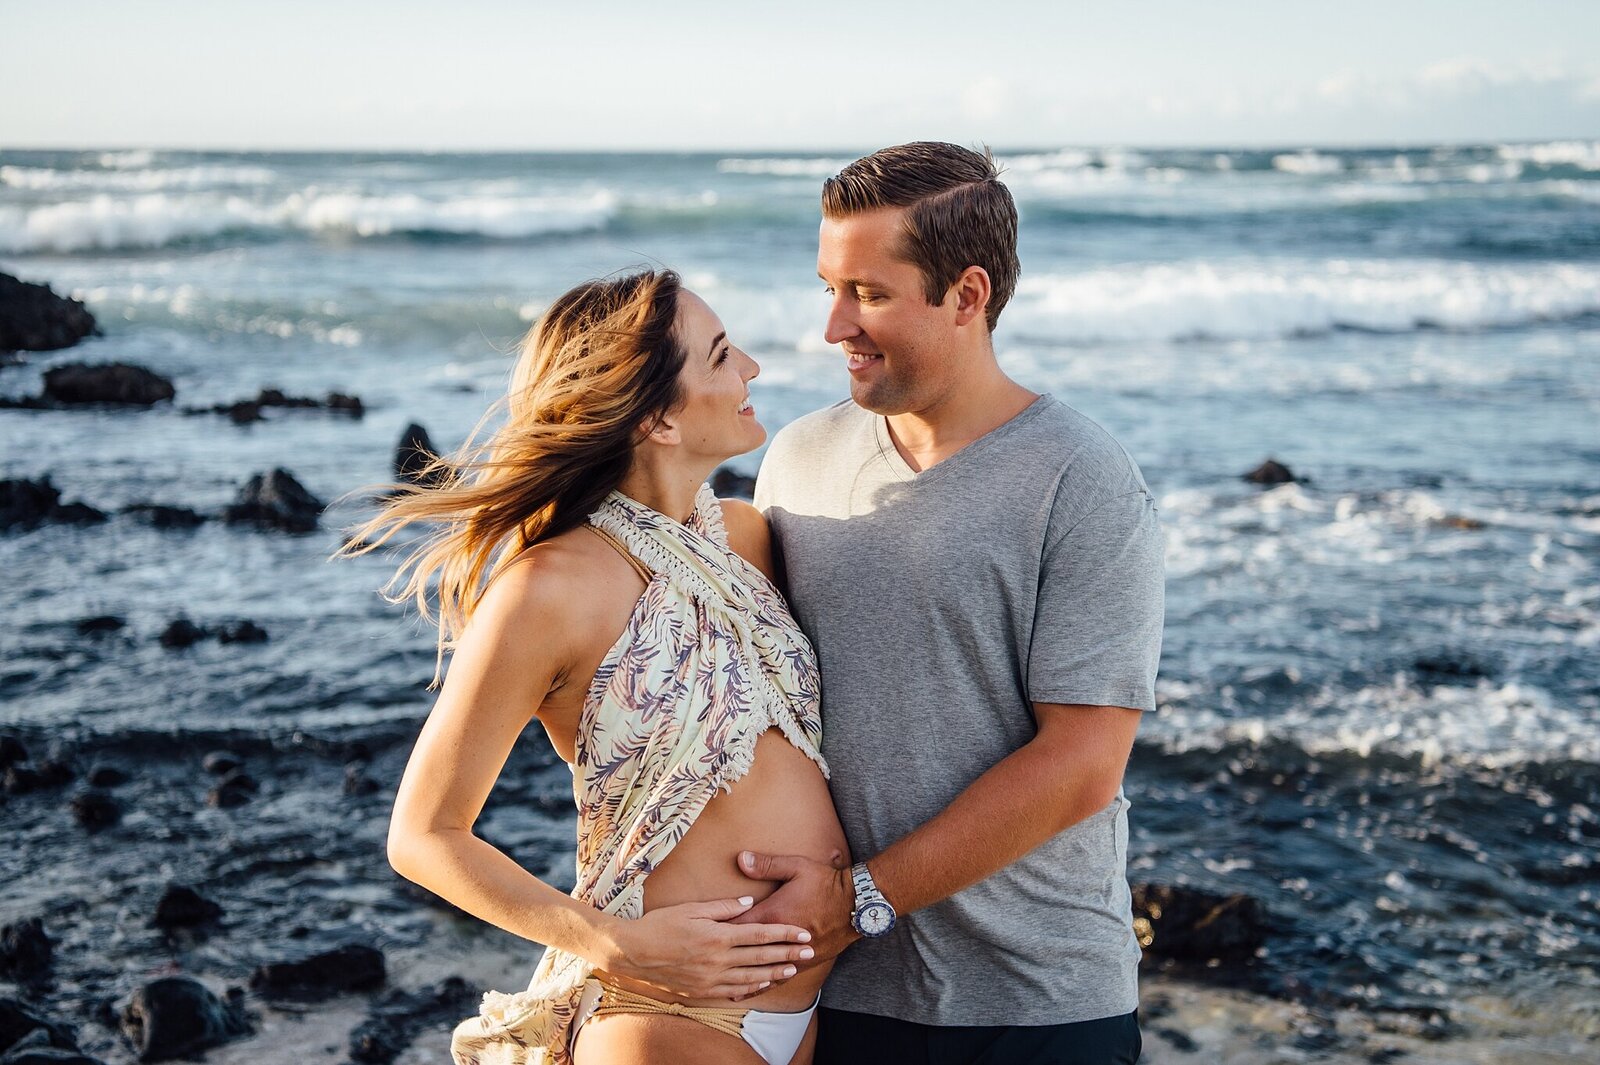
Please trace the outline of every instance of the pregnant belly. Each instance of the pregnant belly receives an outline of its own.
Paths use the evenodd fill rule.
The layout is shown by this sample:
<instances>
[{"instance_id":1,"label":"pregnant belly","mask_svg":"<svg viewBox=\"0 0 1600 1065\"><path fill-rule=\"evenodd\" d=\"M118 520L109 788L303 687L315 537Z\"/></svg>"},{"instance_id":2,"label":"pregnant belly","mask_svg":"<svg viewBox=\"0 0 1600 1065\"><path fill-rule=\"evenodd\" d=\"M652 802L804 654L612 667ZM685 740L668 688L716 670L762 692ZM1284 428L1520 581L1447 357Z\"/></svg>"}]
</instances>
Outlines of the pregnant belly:
<instances>
[{"instance_id":1,"label":"pregnant belly","mask_svg":"<svg viewBox=\"0 0 1600 1065\"><path fill-rule=\"evenodd\" d=\"M769 728L757 741L752 767L729 791L716 794L682 840L646 880L643 906L646 911L673 904L752 896L759 901L777 889L777 884L744 878L737 865L738 854L744 850L783 855L799 855L827 862L835 849L848 856L847 845L825 781L817 765L788 742L777 728ZM741 1002L740 1006L779 1011L799 1011L811 1005L826 975L826 966L817 966ZM624 984L658 998L675 998L657 989L623 980Z\"/></svg>"}]
</instances>

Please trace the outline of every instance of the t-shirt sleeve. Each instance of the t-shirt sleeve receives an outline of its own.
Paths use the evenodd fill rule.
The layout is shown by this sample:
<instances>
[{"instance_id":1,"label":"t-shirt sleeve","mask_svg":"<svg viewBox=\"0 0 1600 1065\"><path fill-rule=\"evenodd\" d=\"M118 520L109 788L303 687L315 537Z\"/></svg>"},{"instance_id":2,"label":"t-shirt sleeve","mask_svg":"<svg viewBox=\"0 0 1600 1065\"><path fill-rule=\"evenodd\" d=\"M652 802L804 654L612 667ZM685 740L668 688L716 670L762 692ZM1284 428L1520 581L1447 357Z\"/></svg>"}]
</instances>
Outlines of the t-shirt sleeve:
<instances>
[{"instance_id":1,"label":"t-shirt sleeve","mask_svg":"<svg viewBox=\"0 0 1600 1065\"><path fill-rule=\"evenodd\" d=\"M1078 519L1046 545L1033 630L1027 661L1028 698L1033 702L1120 706L1146 711L1155 709L1155 680L1160 653L1164 612L1164 542L1153 498L1141 489L1114 496Z\"/></svg>"}]
</instances>

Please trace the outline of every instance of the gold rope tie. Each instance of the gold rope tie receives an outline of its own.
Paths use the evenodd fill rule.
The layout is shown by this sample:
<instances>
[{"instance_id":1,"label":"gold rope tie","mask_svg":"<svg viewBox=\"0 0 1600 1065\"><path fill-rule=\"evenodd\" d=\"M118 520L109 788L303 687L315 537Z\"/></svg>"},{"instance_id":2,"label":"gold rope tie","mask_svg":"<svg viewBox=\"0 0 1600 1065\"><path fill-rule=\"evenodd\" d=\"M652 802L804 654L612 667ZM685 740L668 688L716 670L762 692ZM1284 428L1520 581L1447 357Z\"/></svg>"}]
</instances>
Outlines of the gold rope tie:
<instances>
[{"instance_id":1,"label":"gold rope tie","mask_svg":"<svg viewBox=\"0 0 1600 1065\"><path fill-rule=\"evenodd\" d=\"M602 981L602 995L591 1017L621 1014L653 1014L679 1016L699 1023L716 1031L742 1038L743 1022L750 1009L731 1007L695 1007L673 1002L663 1002Z\"/></svg>"}]
</instances>

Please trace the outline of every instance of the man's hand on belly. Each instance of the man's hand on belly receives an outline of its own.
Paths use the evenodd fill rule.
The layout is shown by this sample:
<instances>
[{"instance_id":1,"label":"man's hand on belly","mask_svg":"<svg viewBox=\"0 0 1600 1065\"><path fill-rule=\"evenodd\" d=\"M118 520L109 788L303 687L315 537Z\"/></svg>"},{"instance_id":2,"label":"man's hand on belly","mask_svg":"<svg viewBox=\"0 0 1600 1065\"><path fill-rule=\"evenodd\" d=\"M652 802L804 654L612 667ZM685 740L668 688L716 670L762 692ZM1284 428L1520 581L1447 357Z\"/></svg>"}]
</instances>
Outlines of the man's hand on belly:
<instances>
[{"instance_id":1,"label":"man's hand on belly","mask_svg":"<svg viewBox=\"0 0 1600 1065\"><path fill-rule=\"evenodd\" d=\"M804 969L833 959L859 937L850 920L854 907L854 890L848 869L796 855L768 855L745 851L739 857L739 870L750 879L781 882L776 891L751 909L733 919L733 923L760 923L796 925L811 931L815 957L799 966Z\"/></svg>"}]
</instances>

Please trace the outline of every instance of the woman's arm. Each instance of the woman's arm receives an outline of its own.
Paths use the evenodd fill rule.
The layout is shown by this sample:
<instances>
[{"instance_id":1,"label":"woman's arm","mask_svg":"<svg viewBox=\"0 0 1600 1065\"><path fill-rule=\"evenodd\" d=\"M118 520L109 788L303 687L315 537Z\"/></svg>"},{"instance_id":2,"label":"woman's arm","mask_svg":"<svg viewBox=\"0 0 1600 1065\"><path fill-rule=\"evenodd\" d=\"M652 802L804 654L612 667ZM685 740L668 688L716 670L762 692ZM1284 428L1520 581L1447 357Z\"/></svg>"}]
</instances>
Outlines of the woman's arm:
<instances>
[{"instance_id":1,"label":"woman's arm","mask_svg":"<svg viewBox=\"0 0 1600 1065\"><path fill-rule=\"evenodd\" d=\"M556 552L534 550L495 577L458 643L443 689L419 736L399 786L388 836L388 858L397 872L474 915L522 937L576 954L598 967L689 995L720 998L749 993L782 978L783 963L798 960L807 932L785 925L734 925L721 923L749 908L741 899L658 908L636 922L613 917L544 883L499 850L472 834L472 829L516 741L552 689L560 685L584 638L585 620L579 613L591 599L566 565L554 565Z\"/></svg>"}]
</instances>

